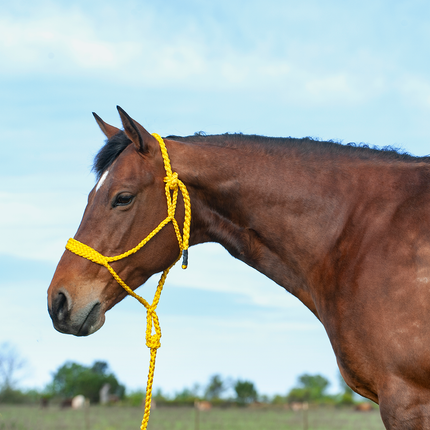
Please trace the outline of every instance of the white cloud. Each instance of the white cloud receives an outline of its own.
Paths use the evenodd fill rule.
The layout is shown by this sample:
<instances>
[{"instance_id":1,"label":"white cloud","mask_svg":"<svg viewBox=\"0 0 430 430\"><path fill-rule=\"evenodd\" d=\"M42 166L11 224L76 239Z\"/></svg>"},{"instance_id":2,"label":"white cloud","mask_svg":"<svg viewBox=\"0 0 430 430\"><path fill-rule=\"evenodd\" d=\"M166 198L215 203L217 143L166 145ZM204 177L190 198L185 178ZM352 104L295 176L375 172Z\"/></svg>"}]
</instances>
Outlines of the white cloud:
<instances>
[{"instance_id":1,"label":"white cloud","mask_svg":"<svg viewBox=\"0 0 430 430\"><path fill-rule=\"evenodd\" d=\"M62 4L54 5L48 2L29 17L24 18L5 12L0 19L0 40L5 41L0 47L3 76L20 76L41 75L67 78L88 77L143 88L171 88L179 85L183 88L221 90L242 89L255 92L269 92L289 104L316 105L352 105L363 104L386 92L399 92L398 85L392 75L402 76L402 66L387 53L378 53L378 47L365 49L352 47L331 35L312 39L294 38L287 32L277 39L270 33L259 39L255 37L250 28L242 28L242 38L250 44L245 50L236 39L230 41L231 29L224 34L222 27L209 18L185 21L182 26L175 26L172 15L159 26L160 10L147 8L144 21L138 16L129 17L127 28L121 31L116 14L104 13L102 22L94 11ZM428 101L428 96L418 98L419 90L430 85L425 79L415 91L412 87L416 79L411 75L400 91L406 96L416 94L409 98Z\"/></svg>"},{"instance_id":2,"label":"white cloud","mask_svg":"<svg viewBox=\"0 0 430 430\"><path fill-rule=\"evenodd\" d=\"M134 44L130 42L112 42L98 35L96 23L78 9L71 11L67 8L54 7L50 4L29 18L20 18L16 16L4 14L0 19L0 40L4 41L0 47L3 60L3 74L26 75L30 72L70 76L77 72L82 73L89 70L99 71L107 69L116 70L121 67L123 62L130 60L130 54L134 54Z\"/></svg>"},{"instance_id":3,"label":"white cloud","mask_svg":"<svg viewBox=\"0 0 430 430\"><path fill-rule=\"evenodd\" d=\"M314 99L322 101L327 100L348 101L352 102L362 100L362 94L355 89L349 80L347 75L343 73L322 78L310 79L305 86L306 90Z\"/></svg>"},{"instance_id":4,"label":"white cloud","mask_svg":"<svg viewBox=\"0 0 430 430\"><path fill-rule=\"evenodd\" d=\"M92 41L83 38L81 39L75 39L70 41L69 47L72 57L79 66L88 69L98 69L111 68L116 69L118 66L118 55L116 47L100 41Z\"/></svg>"}]
</instances>

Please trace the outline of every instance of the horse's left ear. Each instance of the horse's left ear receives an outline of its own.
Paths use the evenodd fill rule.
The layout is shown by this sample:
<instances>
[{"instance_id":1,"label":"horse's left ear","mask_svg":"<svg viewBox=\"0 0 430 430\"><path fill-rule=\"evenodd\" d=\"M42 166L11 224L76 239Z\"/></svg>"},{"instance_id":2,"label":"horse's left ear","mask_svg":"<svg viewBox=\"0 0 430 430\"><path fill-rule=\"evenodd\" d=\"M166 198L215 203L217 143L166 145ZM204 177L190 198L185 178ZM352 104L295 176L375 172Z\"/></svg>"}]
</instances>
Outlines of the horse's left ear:
<instances>
[{"instance_id":1,"label":"horse's left ear","mask_svg":"<svg viewBox=\"0 0 430 430\"><path fill-rule=\"evenodd\" d=\"M131 118L121 107L117 106L118 111L124 128L124 130L129 139L133 142L137 150L143 153L149 152L150 148L156 141L154 137L143 127L136 121Z\"/></svg>"},{"instance_id":2,"label":"horse's left ear","mask_svg":"<svg viewBox=\"0 0 430 430\"><path fill-rule=\"evenodd\" d=\"M107 138L109 139L121 131L117 128L106 123L94 112L93 111L93 115L100 128Z\"/></svg>"}]
</instances>

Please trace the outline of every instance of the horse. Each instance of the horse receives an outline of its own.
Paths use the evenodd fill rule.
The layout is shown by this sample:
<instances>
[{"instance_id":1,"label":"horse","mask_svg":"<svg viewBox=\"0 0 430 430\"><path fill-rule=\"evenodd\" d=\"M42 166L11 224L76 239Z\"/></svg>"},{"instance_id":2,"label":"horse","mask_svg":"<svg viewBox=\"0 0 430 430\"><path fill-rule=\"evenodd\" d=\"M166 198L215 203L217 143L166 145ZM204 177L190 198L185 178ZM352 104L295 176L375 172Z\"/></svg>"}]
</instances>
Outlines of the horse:
<instances>
[{"instance_id":1,"label":"horse","mask_svg":"<svg viewBox=\"0 0 430 430\"><path fill-rule=\"evenodd\" d=\"M430 349L427 345L430 321L430 158L414 156L394 150L386 150L310 139L276 138L239 134L205 135L200 133L189 137L167 136L164 140L174 170L188 189L192 212L189 242L191 246L206 242L219 242L232 255L264 274L299 299L323 324L330 340L341 373L347 384L357 393L379 404L381 417L387 429L430 429ZM88 202L75 239L93 248L103 255L118 255L133 247L159 224L166 214L165 171L157 139L118 106L123 130L108 124L95 114L96 120L107 139L93 162L98 182L88 195ZM82 336L92 334L103 325L106 312L128 295L105 268L66 250L60 259L48 291L48 308L55 328L61 332ZM133 291L154 274L163 271L178 258L178 242L173 224L169 223L141 249L125 259L113 262L112 266ZM184 219L184 199L178 195L176 217L180 226Z\"/></svg>"}]
</instances>

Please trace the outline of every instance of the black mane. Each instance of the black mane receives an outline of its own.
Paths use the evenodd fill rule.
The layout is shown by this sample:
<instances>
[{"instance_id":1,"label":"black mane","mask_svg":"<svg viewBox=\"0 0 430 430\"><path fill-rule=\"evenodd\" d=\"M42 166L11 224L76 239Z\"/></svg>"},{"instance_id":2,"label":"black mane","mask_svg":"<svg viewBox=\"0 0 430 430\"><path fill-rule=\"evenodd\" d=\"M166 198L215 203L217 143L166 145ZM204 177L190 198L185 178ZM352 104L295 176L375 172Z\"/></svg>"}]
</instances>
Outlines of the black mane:
<instances>
[{"instance_id":1,"label":"black mane","mask_svg":"<svg viewBox=\"0 0 430 430\"><path fill-rule=\"evenodd\" d=\"M198 132L193 135L184 137L178 136L168 136L166 138L183 142L199 142L218 146L239 147L245 145L251 146L267 152L282 154L283 150L288 147L297 149L299 152L306 153L326 154L330 153L334 155L338 154L340 155L344 154L360 158L373 159L380 158L388 160L395 160L413 162L430 162L430 156L418 157L412 155L400 148L391 146L380 147L361 143L358 144L353 142L345 144L331 140L325 141L309 137L301 138L291 138L268 137L257 135L247 135L240 133L233 134L207 135L203 132Z\"/></svg>"},{"instance_id":2,"label":"black mane","mask_svg":"<svg viewBox=\"0 0 430 430\"><path fill-rule=\"evenodd\" d=\"M322 141L308 137L302 138L282 138L268 137L256 135L245 135L241 133L234 134L208 135L202 132L193 135L184 137L171 135L165 138L182 142L199 143L218 146L239 147L248 146L261 151L281 154L286 147L294 148L304 153L309 153L324 154L331 153L335 155L348 154L357 158L375 159L380 158L387 160L397 161L418 162L430 162L430 157L416 157L398 148L390 146L380 148L361 143L359 144L352 143L344 144L330 140L331 141ZM93 168L98 180L103 173L114 161L131 142L122 130L114 136L106 141L105 145L99 151L94 160Z\"/></svg>"}]
</instances>

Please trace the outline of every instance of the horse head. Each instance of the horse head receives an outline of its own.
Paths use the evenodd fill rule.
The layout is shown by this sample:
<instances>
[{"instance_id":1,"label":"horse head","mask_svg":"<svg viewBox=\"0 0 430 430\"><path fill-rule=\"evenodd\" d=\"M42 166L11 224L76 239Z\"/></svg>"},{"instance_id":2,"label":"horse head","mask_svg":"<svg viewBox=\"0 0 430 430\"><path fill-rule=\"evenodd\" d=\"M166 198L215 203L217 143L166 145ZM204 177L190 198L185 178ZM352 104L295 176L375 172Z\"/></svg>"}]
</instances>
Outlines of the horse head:
<instances>
[{"instance_id":1,"label":"horse head","mask_svg":"<svg viewBox=\"0 0 430 430\"><path fill-rule=\"evenodd\" d=\"M133 248L166 218L167 208L165 192L165 171L158 141L139 124L118 107L124 131L103 122L95 113L96 120L108 140L96 158L94 168L99 180L88 196L88 202L81 222L74 239L86 245L104 256L115 256ZM48 309L56 330L80 336L88 335L98 330L105 322L105 313L128 294L103 266L92 262L66 249L58 265L48 291ZM178 242L172 223L169 223L151 240L141 249L126 258L111 263L112 268L133 290L145 282L150 276L169 267L178 258ZM176 216L180 218L183 212L179 209Z\"/></svg>"}]
</instances>

